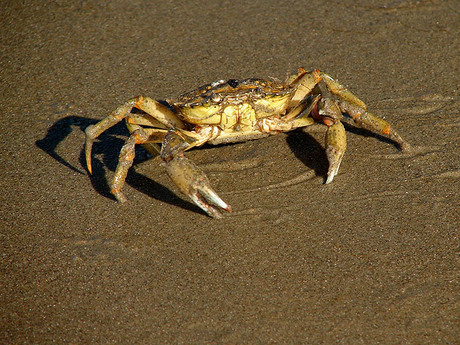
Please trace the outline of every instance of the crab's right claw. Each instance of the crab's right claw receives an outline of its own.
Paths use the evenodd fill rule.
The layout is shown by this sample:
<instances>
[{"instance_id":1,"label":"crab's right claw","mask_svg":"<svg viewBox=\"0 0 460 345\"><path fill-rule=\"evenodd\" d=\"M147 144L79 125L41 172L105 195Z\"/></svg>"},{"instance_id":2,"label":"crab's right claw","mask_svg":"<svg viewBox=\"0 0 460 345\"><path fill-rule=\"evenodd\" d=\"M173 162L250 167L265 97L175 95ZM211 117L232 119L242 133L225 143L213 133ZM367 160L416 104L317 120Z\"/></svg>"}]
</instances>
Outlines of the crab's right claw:
<instances>
[{"instance_id":1,"label":"crab's right claw","mask_svg":"<svg viewBox=\"0 0 460 345\"><path fill-rule=\"evenodd\" d=\"M170 160L165 163L167 172L169 176L182 192L191 198L194 203L206 212L209 216L217 218L223 218L220 209L231 213L231 206L223 201L210 186L210 182L204 172L200 169L191 161L182 155L179 155Z\"/></svg>"}]
</instances>

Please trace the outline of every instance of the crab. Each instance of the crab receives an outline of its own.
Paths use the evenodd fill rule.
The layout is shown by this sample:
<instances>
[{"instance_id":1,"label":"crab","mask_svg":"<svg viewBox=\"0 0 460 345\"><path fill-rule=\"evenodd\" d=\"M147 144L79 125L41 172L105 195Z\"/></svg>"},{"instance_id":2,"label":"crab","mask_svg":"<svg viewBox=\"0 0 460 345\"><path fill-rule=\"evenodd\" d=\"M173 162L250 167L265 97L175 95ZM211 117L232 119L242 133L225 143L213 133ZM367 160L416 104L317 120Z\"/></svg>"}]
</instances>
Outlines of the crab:
<instances>
[{"instance_id":1,"label":"crab","mask_svg":"<svg viewBox=\"0 0 460 345\"><path fill-rule=\"evenodd\" d=\"M325 145L329 166L325 183L331 183L337 174L346 149L346 134L342 121L355 125L388 138L397 143L402 151L408 151L411 147L385 120L368 112L366 104L326 73L316 70L308 72L301 67L296 73L290 76L284 81L257 79L253 78L241 80L230 79L216 81L184 94L175 100L169 100L164 104L146 96L139 96L129 100L99 122L86 128L85 156L88 171L92 175L91 153L94 140L102 133L124 119L131 134L121 149L119 160L111 185L111 192L119 202L125 202L126 198L121 191L135 155L135 145L142 144L150 154L160 155L169 176L179 189L211 217L221 218L223 211L231 212L231 206L223 201L212 188L206 174L195 164L184 156L184 152L207 143L216 144L239 142L255 139L319 123L327 126ZM133 107L141 111L132 112Z\"/></svg>"}]
</instances>

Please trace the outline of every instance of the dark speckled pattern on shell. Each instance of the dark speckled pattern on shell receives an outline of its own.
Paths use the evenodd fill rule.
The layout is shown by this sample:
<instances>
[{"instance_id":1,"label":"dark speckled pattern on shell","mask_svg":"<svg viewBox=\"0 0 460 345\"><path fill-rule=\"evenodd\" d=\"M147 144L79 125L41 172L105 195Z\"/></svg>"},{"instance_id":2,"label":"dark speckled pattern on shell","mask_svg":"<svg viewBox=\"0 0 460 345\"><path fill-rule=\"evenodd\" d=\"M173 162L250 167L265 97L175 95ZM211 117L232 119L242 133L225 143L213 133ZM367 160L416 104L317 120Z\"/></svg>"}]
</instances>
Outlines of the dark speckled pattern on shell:
<instances>
[{"instance_id":1,"label":"dark speckled pattern on shell","mask_svg":"<svg viewBox=\"0 0 460 345\"><path fill-rule=\"evenodd\" d=\"M251 79L238 80L234 79L222 80L207 84L180 96L177 100L173 102L174 106L179 108L207 104L211 105L214 104L251 102L262 98L283 95L292 92L292 87L281 82L271 81L262 79L250 78Z\"/></svg>"}]
</instances>

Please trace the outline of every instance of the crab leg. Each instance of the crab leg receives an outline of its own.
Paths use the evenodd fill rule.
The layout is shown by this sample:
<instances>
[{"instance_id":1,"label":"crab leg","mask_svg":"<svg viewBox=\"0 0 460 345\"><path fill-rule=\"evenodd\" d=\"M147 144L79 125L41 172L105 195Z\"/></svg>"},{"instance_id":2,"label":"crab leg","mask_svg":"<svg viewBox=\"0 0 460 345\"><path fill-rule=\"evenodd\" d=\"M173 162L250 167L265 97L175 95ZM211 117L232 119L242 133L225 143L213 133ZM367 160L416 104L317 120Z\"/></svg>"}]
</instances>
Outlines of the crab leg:
<instances>
[{"instance_id":1,"label":"crab leg","mask_svg":"<svg viewBox=\"0 0 460 345\"><path fill-rule=\"evenodd\" d=\"M321 100L318 104L318 113L324 123L328 128L326 135L326 153L329 163L326 184L331 183L337 174L346 149L346 134L345 129L341 121L343 117L341 110L335 101L326 98Z\"/></svg>"},{"instance_id":2,"label":"crab leg","mask_svg":"<svg viewBox=\"0 0 460 345\"><path fill-rule=\"evenodd\" d=\"M183 155L183 152L191 145L186 141L190 139L185 137L185 131L180 132L176 130L170 130L166 136L162 146L161 157L164 160L166 169L168 175L181 191L186 195L198 206L202 209L209 215L216 218L221 218L222 216L219 209L231 212L231 207L220 198L214 190L210 187L210 183L205 173L190 160Z\"/></svg>"},{"instance_id":3,"label":"crab leg","mask_svg":"<svg viewBox=\"0 0 460 345\"><path fill-rule=\"evenodd\" d=\"M321 72L321 76L327 87L332 93L338 96L341 100L338 104L342 112L347 113L354 121L357 125L378 134L385 135L398 144L402 151L410 151L410 144L405 141L391 126L388 122L378 117L367 111L367 107L365 103L326 73Z\"/></svg>"},{"instance_id":4,"label":"crab leg","mask_svg":"<svg viewBox=\"0 0 460 345\"><path fill-rule=\"evenodd\" d=\"M354 104L349 103L345 101L339 102L339 106L342 111L350 116L357 125L372 132L382 135L386 136L397 143L400 147L402 151L410 151L410 144L402 138L399 134L388 122L377 116Z\"/></svg>"},{"instance_id":5,"label":"crab leg","mask_svg":"<svg viewBox=\"0 0 460 345\"><path fill-rule=\"evenodd\" d=\"M131 135L125 143L120 151L119 160L111 185L111 192L119 202L125 202L126 198L121 191L125 181L129 168L132 166L135 155L135 145L140 144L159 143L163 141L168 131L161 129L145 129L140 127L133 131Z\"/></svg>"},{"instance_id":6,"label":"crab leg","mask_svg":"<svg viewBox=\"0 0 460 345\"><path fill-rule=\"evenodd\" d=\"M130 115L130 116L126 118L126 125L131 134L132 133L139 129L143 129L148 131L153 129L151 128L144 128L139 125L139 124L143 124L144 121L139 121L139 118L136 118L136 122L132 122L131 118L133 114ZM161 149L159 145L155 143L148 142L148 143L141 144L152 157L159 155ZM152 124L147 121L145 121L147 126L151 125ZM160 128L162 128L161 125Z\"/></svg>"},{"instance_id":7,"label":"crab leg","mask_svg":"<svg viewBox=\"0 0 460 345\"><path fill-rule=\"evenodd\" d=\"M282 117L283 121L287 122L292 120L301 115L302 113L306 115L310 114L312 110L313 110L320 99L321 98L320 94L315 96L308 96L306 97L284 116Z\"/></svg>"},{"instance_id":8,"label":"crab leg","mask_svg":"<svg viewBox=\"0 0 460 345\"><path fill-rule=\"evenodd\" d=\"M321 78L325 83L328 89L334 94L338 96L343 100L349 103L356 105L366 111L367 107L365 103L352 93L344 86L335 80L330 76L324 72L320 72Z\"/></svg>"},{"instance_id":9,"label":"crab leg","mask_svg":"<svg viewBox=\"0 0 460 345\"><path fill-rule=\"evenodd\" d=\"M92 173L91 156L92 146L95 139L101 134L131 114L131 109L134 107L146 112L151 117L150 126L159 123L165 128L184 128L184 124L170 109L158 102L148 97L139 96L129 100L126 103L119 107L112 113L95 125L88 126L85 131L86 135L85 152L87 167L90 174ZM128 123L132 123L136 121L128 121ZM137 118L133 115L133 119Z\"/></svg>"},{"instance_id":10,"label":"crab leg","mask_svg":"<svg viewBox=\"0 0 460 345\"><path fill-rule=\"evenodd\" d=\"M85 149L86 162L89 173L92 174L91 154L92 150L92 146L95 139L101 134L105 131L119 122L127 116L130 112L136 101L136 99L131 99L119 107L112 113L99 122L95 125L91 125L86 128L85 132L86 136Z\"/></svg>"},{"instance_id":11,"label":"crab leg","mask_svg":"<svg viewBox=\"0 0 460 345\"><path fill-rule=\"evenodd\" d=\"M321 75L319 70L314 70L311 72L307 73L301 77L299 81L295 91L292 96L290 102L290 107L291 109L297 106L301 102L302 102L307 95L310 94L314 87L322 80Z\"/></svg>"}]
</instances>

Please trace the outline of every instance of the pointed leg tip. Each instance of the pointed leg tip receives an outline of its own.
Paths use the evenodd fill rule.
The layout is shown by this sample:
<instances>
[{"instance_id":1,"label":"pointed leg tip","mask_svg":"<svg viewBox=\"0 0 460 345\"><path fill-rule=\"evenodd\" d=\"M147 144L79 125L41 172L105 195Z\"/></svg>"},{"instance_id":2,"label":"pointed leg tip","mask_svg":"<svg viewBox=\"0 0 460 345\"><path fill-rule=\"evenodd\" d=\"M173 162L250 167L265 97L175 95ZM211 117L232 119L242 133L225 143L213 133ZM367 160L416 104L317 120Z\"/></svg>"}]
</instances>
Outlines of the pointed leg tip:
<instances>
[{"instance_id":1,"label":"pointed leg tip","mask_svg":"<svg viewBox=\"0 0 460 345\"><path fill-rule=\"evenodd\" d=\"M338 166L337 169L331 170L328 171L326 181L325 180L324 184L330 184L334 179L338 172Z\"/></svg>"},{"instance_id":2,"label":"pointed leg tip","mask_svg":"<svg viewBox=\"0 0 460 345\"><path fill-rule=\"evenodd\" d=\"M92 141L88 141L88 138L85 145L85 156L87 169L92 176L92 162L91 158L92 146Z\"/></svg>"},{"instance_id":3,"label":"pointed leg tip","mask_svg":"<svg viewBox=\"0 0 460 345\"><path fill-rule=\"evenodd\" d=\"M221 209L226 211L231 212L231 206L229 205L221 199L217 193L208 185L209 182L205 180L206 181L202 181L202 183L199 188L199 193L205 201L206 200L208 204L209 202L208 206L211 207L209 204L215 205L217 207Z\"/></svg>"},{"instance_id":4,"label":"pointed leg tip","mask_svg":"<svg viewBox=\"0 0 460 345\"><path fill-rule=\"evenodd\" d=\"M86 166L88 171L91 176L92 174L92 164L91 157L86 156Z\"/></svg>"},{"instance_id":5,"label":"pointed leg tip","mask_svg":"<svg viewBox=\"0 0 460 345\"><path fill-rule=\"evenodd\" d=\"M86 163L87 169L90 175L92 175L92 165L91 158L88 158L87 156Z\"/></svg>"},{"instance_id":6,"label":"pointed leg tip","mask_svg":"<svg viewBox=\"0 0 460 345\"><path fill-rule=\"evenodd\" d=\"M111 189L111 192L114 197L115 197L118 202L123 204L124 203L128 200L127 199L124 195L123 193L118 190Z\"/></svg>"},{"instance_id":7,"label":"pointed leg tip","mask_svg":"<svg viewBox=\"0 0 460 345\"><path fill-rule=\"evenodd\" d=\"M325 182L325 184L329 184L334 180L335 176L337 176L340 164L340 162L338 162L335 160L330 161L330 166L329 170L327 174L327 178Z\"/></svg>"}]
</instances>

